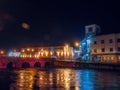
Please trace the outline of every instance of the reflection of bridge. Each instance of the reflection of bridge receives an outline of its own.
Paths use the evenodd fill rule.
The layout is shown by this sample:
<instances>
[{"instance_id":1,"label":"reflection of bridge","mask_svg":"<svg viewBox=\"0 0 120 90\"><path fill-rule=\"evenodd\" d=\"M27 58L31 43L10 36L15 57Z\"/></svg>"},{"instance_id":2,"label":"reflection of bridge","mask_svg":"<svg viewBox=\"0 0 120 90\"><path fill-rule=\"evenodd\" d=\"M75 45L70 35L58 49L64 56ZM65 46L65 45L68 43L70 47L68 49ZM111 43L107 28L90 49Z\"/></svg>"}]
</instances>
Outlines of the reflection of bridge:
<instances>
[{"instance_id":1,"label":"reflection of bridge","mask_svg":"<svg viewBox=\"0 0 120 90\"><path fill-rule=\"evenodd\" d=\"M50 58L41 58L37 59L33 58L12 58L0 57L0 68L10 68L8 69L15 68L27 68L32 67L30 68L34 67L38 67L42 68L47 67L51 67L53 64L54 59Z\"/></svg>"}]
</instances>

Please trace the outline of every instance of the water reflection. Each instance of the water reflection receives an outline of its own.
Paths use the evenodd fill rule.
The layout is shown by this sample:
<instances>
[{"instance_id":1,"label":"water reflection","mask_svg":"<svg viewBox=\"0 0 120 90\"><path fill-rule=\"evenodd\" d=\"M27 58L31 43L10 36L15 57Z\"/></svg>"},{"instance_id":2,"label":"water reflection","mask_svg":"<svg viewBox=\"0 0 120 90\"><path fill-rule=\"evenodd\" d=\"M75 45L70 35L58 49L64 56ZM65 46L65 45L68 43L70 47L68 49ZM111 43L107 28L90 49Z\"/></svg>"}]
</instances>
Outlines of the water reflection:
<instances>
[{"instance_id":1,"label":"water reflection","mask_svg":"<svg viewBox=\"0 0 120 90\"><path fill-rule=\"evenodd\" d=\"M34 77L36 74L36 70L34 69L27 69L23 70L15 71L15 72L17 75L16 79L15 77L14 80L15 78L15 83L12 83L11 86L10 90L33 90L34 82L35 78Z\"/></svg>"},{"instance_id":2,"label":"water reflection","mask_svg":"<svg viewBox=\"0 0 120 90\"><path fill-rule=\"evenodd\" d=\"M18 70L14 72L17 74L13 79L15 82L11 84L11 86L10 90L119 90L120 86L120 74L115 72L106 72L91 70L83 70L65 69L52 69L46 70L30 69L27 69L23 70Z\"/></svg>"},{"instance_id":3,"label":"water reflection","mask_svg":"<svg viewBox=\"0 0 120 90\"><path fill-rule=\"evenodd\" d=\"M94 78L91 77L94 76L94 72L92 70L90 71L86 70L82 71L78 70L75 72L78 73L76 75L76 79L78 82L79 87L80 85L81 90L94 90L94 84L93 86L94 80L93 82Z\"/></svg>"}]
</instances>

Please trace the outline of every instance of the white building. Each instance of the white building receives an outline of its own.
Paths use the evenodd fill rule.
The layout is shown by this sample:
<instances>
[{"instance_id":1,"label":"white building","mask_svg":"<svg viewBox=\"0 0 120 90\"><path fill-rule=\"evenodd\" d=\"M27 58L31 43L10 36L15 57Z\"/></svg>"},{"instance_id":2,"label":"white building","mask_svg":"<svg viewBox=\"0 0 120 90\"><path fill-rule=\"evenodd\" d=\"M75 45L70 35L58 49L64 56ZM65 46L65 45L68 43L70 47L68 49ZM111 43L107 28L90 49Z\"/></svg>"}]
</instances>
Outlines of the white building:
<instances>
[{"instance_id":1,"label":"white building","mask_svg":"<svg viewBox=\"0 0 120 90\"><path fill-rule=\"evenodd\" d=\"M103 62L110 62L115 63L120 61L120 33L116 34L112 34L102 35L95 36L92 38L91 49L91 54L90 57L91 55L90 59L93 61L95 61L98 62L96 61Z\"/></svg>"}]
</instances>

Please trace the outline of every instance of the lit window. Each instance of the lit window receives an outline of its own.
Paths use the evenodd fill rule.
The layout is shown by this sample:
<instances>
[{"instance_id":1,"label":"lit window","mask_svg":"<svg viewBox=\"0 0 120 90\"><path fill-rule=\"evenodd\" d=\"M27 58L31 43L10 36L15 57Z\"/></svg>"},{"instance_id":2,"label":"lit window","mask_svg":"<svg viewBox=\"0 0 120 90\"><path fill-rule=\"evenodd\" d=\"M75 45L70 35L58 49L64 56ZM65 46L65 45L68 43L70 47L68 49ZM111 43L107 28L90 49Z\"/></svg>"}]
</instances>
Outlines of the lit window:
<instances>
[{"instance_id":1,"label":"lit window","mask_svg":"<svg viewBox=\"0 0 120 90\"><path fill-rule=\"evenodd\" d=\"M107 57L107 60L110 60L110 57Z\"/></svg>"},{"instance_id":2,"label":"lit window","mask_svg":"<svg viewBox=\"0 0 120 90\"><path fill-rule=\"evenodd\" d=\"M104 57L104 60L106 60L106 57Z\"/></svg>"},{"instance_id":3,"label":"lit window","mask_svg":"<svg viewBox=\"0 0 120 90\"><path fill-rule=\"evenodd\" d=\"M113 58L115 57L111 57L111 60L115 59Z\"/></svg>"}]
</instances>

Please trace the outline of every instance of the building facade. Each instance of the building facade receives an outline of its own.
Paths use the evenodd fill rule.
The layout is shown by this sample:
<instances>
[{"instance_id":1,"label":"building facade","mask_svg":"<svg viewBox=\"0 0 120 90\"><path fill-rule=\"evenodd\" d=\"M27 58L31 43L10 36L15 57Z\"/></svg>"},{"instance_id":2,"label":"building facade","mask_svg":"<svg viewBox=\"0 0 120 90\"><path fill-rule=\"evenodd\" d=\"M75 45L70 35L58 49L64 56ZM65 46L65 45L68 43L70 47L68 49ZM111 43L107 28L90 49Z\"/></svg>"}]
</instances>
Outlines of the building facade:
<instances>
[{"instance_id":1,"label":"building facade","mask_svg":"<svg viewBox=\"0 0 120 90\"><path fill-rule=\"evenodd\" d=\"M120 33L116 34L114 34L100 35L92 37L91 47L90 60L97 62L103 62L112 63L110 62L115 63L120 62Z\"/></svg>"},{"instance_id":2,"label":"building facade","mask_svg":"<svg viewBox=\"0 0 120 90\"><path fill-rule=\"evenodd\" d=\"M99 32L100 34L100 27L98 25L94 24L90 25L85 26L85 36L83 40L81 41L80 46L80 51L81 49L80 53L81 51L80 57L84 60L90 60L91 47L91 43L92 37L98 34Z\"/></svg>"},{"instance_id":3,"label":"building facade","mask_svg":"<svg viewBox=\"0 0 120 90\"><path fill-rule=\"evenodd\" d=\"M64 46L47 47L28 47L30 48L26 47L28 48L23 48L21 49L21 53L20 57L25 58L51 58L66 59L72 59L74 57L73 48L73 47L68 46L70 45L66 45Z\"/></svg>"}]
</instances>

